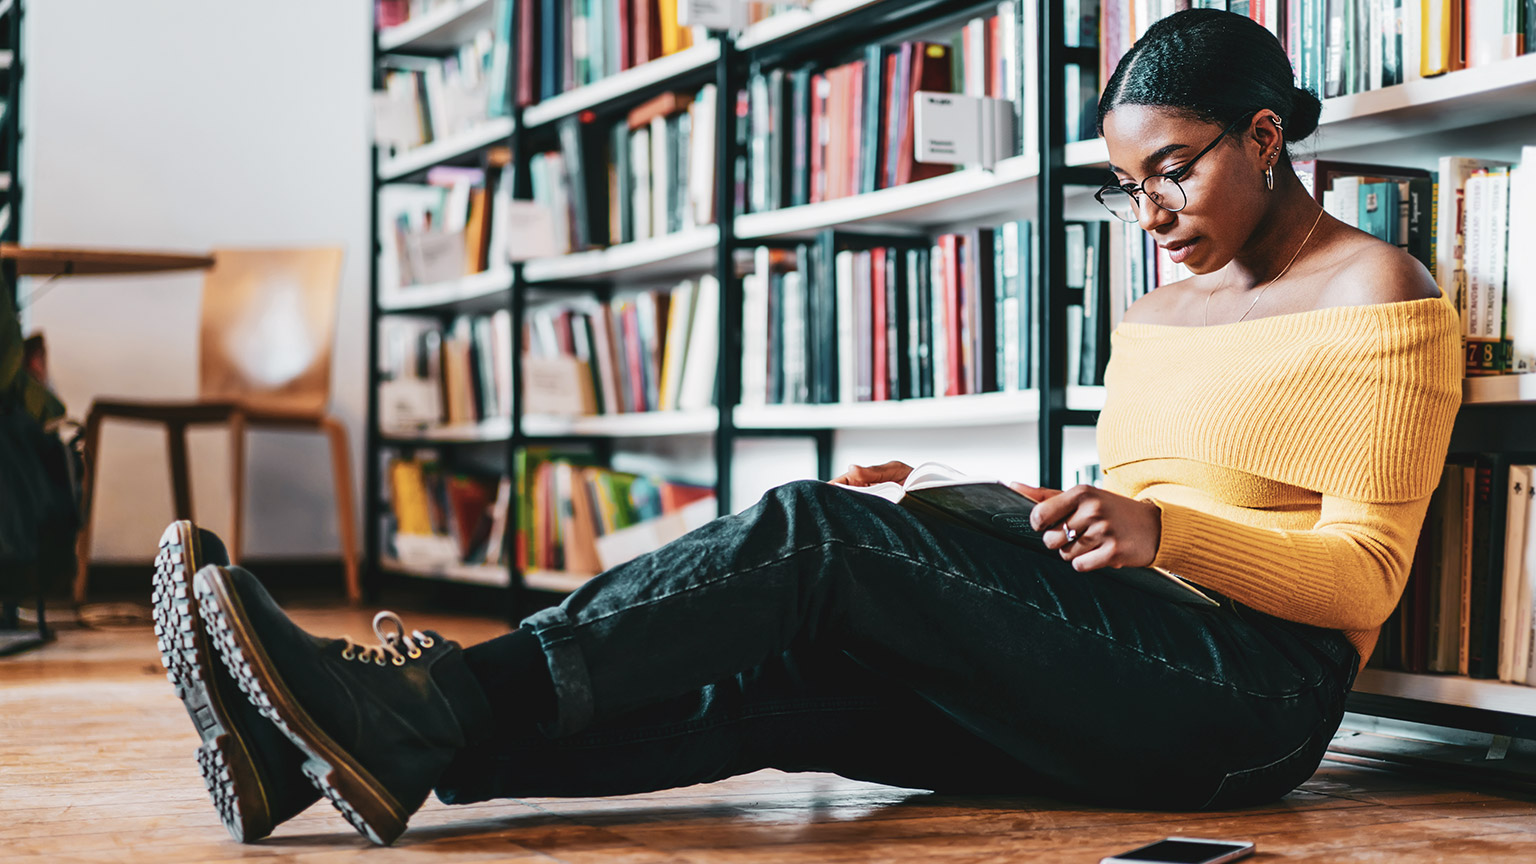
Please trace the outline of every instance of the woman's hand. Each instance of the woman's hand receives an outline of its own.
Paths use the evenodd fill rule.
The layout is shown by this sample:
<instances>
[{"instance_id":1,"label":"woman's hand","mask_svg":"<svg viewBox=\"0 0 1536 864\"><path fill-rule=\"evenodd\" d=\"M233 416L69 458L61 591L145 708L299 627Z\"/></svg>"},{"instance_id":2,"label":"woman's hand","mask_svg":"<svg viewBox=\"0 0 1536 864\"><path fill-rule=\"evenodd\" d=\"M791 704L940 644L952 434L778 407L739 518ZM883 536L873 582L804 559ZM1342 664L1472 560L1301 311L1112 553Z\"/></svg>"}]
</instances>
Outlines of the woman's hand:
<instances>
[{"instance_id":1,"label":"woman's hand","mask_svg":"<svg viewBox=\"0 0 1536 864\"><path fill-rule=\"evenodd\" d=\"M1056 550L1080 572L1103 568L1148 566L1155 560L1161 533L1161 512L1153 502L1136 500L1085 484L1063 491L1034 487L1021 483L1009 483L1010 487L1038 503L1031 516L1032 527L1043 531L1046 547Z\"/></svg>"},{"instance_id":2,"label":"woman's hand","mask_svg":"<svg viewBox=\"0 0 1536 864\"><path fill-rule=\"evenodd\" d=\"M889 481L903 483L914 468L899 461L891 461L877 466L866 466L852 465L841 475L835 478L830 482L851 486L868 486Z\"/></svg>"}]
</instances>

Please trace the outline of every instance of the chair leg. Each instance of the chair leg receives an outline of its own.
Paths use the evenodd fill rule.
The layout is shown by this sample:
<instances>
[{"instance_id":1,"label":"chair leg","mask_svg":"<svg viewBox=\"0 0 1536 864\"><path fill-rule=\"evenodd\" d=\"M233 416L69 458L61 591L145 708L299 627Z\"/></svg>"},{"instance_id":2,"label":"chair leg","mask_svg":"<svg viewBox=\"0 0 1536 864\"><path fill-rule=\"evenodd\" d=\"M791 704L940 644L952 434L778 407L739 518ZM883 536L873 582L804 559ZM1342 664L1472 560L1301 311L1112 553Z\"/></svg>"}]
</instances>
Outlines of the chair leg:
<instances>
[{"instance_id":1,"label":"chair leg","mask_svg":"<svg viewBox=\"0 0 1536 864\"><path fill-rule=\"evenodd\" d=\"M167 427L168 453L172 478L173 496L176 519L194 520L187 453L186 424L177 422L168 422Z\"/></svg>"},{"instance_id":2,"label":"chair leg","mask_svg":"<svg viewBox=\"0 0 1536 864\"><path fill-rule=\"evenodd\" d=\"M81 526L77 538L76 552L77 568L72 593L75 605L84 604L87 593L94 509L94 486L100 454L100 433L104 418L96 412L89 412L86 423L84 442L83 475L81 479Z\"/></svg>"},{"instance_id":3,"label":"chair leg","mask_svg":"<svg viewBox=\"0 0 1536 864\"><path fill-rule=\"evenodd\" d=\"M243 554L243 515L245 498L244 487L246 460L245 448L247 428L245 416L237 411L229 419L231 474L231 492L232 496L230 538L227 548L232 563L241 563Z\"/></svg>"},{"instance_id":4,"label":"chair leg","mask_svg":"<svg viewBox=\"0 0 1536 864\"><path fill-rule=\"evenodd\" d=\"M358 560L357 537L352 490L352 474L345 425L336 417L326 416L321 422L329 439L336 494L339 532L345 570L347 599L354 605L361 603L361 591Z\"/></svg>"}]
</instances>

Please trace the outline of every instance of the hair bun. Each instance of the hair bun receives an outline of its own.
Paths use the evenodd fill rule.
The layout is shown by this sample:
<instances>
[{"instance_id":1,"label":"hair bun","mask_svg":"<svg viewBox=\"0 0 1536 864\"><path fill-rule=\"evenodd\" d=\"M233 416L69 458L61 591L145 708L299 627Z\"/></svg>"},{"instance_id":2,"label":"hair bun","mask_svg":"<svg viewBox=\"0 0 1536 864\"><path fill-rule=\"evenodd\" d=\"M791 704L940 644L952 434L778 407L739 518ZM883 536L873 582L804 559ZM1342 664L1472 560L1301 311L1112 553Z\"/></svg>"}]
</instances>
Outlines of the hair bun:
<instances>
[{"instance_id":1,"label":"hair bun","mask_svg":"<svg viewBox=\"0 0 1536 864\"><path fill-rule=\"evenodd\" d=\"M1291 111L1285 122L1285 139L1290 142L1304 139L1316 132L1322 106L1318 98L1309 90L1299 87L1294 87Z\"/></svg>"}]
</instances>

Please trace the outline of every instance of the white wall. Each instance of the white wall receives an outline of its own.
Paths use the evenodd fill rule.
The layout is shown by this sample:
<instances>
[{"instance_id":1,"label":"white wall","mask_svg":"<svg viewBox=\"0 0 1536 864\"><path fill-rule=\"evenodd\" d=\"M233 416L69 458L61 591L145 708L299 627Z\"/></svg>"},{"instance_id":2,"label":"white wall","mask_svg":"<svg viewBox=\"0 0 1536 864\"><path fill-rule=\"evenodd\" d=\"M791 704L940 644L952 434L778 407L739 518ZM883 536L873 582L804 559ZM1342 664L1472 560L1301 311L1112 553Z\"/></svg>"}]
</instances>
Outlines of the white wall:
<instances>
[{"instance_id":1,"label":"white wall","mask_svg":"<svg viewBox=\"0 0 1536 864\"><path fill-rule=\"evenodd\" d=\"M333 386L334 408L350 425L359 473L365 398L368 175L367 113L370 4L363 2L210 3L205 0L33 0L27 17L28 243L196 249L218 246L341 243L347 248ZM93 396L190 398L196 393L198 276L70 279L54 283L29 312L29 323L47 332L55 382L74 415L82 417ZM247 535L251 556L334 556L337 542L326 451L319 437L258 433L251 443ZM99 477L95 559L146 561L171 512L163 436L155 430L122 424L107 428ZM942 460L962 470L1038 483L1037 432L1031 425L920 432L851 432L838 435L833 464ZM753 439L739 445L733 507L747 507L772 485L815 473L814 448L804 439ZM227 441L220 432L193 435L194 499L199 521L214 530L228 530ZM646 446L653 454L683 457L674 466L706 483L713 470L707 437ZM1069 434L1064 485L1072 485L1074 468L1095 458L1092 430Z\"/></svg>"},{"instance_id":2,"label":"white wall","mask_svg":"<svg viewBox=\"0 0 1536 864\"><path fill-rule=\"evenodd\" d=\"M35 0L26 6L24 119L28 160L24 236L26 242L201 250L217 246L342 245L346 250L333 379L333 410L350 425L356 472L362 469L369 187L367 115L371 4L362 0L267 0L259 3L192 0ZM29 311L28 324L47 333L54 382L73 415L82 419L93 396L192 398L197 386L198 275L154 275L130 278L74 278L53 283ZM335 556L338 545L327 450L321 437L257 432L249 443L247 552L254 556ZM145 562L172 514L163 435L150 428L120 424L107 427L98 484L95 559ZM229 530L226 436L207 432L192 437L194 503L199 521L216 530Z\"/></svg>"}]
</instances>

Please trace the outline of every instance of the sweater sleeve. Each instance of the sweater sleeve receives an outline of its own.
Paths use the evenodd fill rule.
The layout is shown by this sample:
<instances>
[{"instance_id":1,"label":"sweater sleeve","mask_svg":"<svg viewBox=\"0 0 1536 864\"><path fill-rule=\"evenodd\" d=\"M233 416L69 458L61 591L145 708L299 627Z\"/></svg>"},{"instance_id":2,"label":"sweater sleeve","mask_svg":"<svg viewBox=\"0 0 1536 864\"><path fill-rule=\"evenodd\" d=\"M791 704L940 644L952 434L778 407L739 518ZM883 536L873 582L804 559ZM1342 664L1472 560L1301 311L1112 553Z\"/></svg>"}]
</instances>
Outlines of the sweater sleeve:
<instances>
[{"instance_id":1,"label":"sweater sleeve","mask_svg":"<svg viewBox=\"0 0 1536 864\"><path fill-rule=\"evenodd\" d=\"M1149 498L1161 511L1161 535L1154 565L1206 586L1254 609L1284 619L1320 627L1345 630L1369 630L1379 627L1392 612L1404 588L1418 535L1429 505L1429 496L1400 503L1368 503L1324 495L1318 522L1311 530L1285 530L1254 527L1181 505Z\"/></svg>"}]
</instances>

